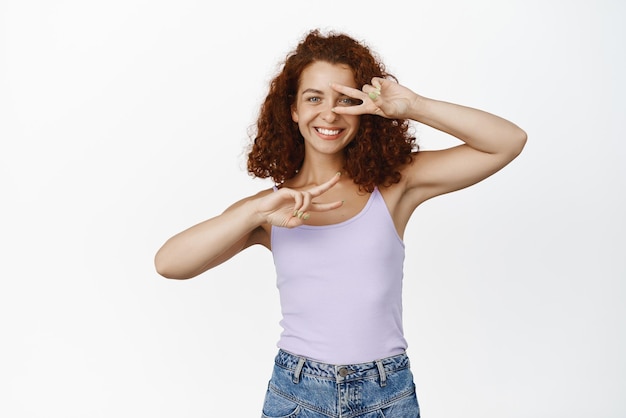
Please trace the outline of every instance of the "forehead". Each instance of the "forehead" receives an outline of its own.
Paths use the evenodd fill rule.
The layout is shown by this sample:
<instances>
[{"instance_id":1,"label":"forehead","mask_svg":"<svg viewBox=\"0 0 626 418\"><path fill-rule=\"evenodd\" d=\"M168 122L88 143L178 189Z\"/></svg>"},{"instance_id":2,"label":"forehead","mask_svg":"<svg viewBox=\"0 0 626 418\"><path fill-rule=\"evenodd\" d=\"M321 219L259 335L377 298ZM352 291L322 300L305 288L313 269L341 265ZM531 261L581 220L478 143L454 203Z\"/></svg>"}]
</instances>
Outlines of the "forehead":
<instances>
[{"instance_id":1,"label":"forehead","mask_svg":"<svg viewBox=\"0 0 626 418\"><path fill-rule=\"evenodd\" d=\"M300 76L299 90L303 90L309 88L316 88L321 90L324 87L328 87L330 82L346 85L352 87L356 87L353 71L348 65L342 64L333 64L322 61L316 61L305 68L302 72Z\"/></svg>"}]
</instances>

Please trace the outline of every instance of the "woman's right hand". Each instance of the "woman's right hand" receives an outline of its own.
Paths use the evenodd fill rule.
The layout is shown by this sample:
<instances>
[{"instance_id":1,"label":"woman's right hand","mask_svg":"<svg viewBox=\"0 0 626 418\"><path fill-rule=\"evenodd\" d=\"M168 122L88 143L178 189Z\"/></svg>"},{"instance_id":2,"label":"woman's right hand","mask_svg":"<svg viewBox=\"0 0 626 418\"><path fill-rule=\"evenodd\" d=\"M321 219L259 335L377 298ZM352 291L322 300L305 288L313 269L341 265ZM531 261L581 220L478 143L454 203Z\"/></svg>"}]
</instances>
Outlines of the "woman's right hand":
<instances>
[{"instance_id":1,"label":"woman's right hand","mask_svg":"<svg viewBox=\"0 0 626 418\"><path fill-rule=\"evenodd\" d=\"M259 199L257 208L258 212L266 222L272 225L280 227L292 228L302 225L309 217L311 212L320 212L332 210L340 207L344 201L339 201L327 203L317 203L313 200L320 196L334 186L340 179L341 173L338 173L323 184L304 190L296 190L288 188L282 188Z\"/></svg>"},{"instance_id":2,"label":"woman's right hand","mask_svg":"<svg viewBox=\"0 0 626 418\"><path fill-rule=\"evenodd\" d=\"M305 190L296 190L284 188L274 192L263 192L263 197L248 197L234 204L221 214L191 227L173 236L160 248L155 257L155 267L162 276L175 279L188 279L222 263L252 244L260 244L258 231L262 230L260 226L267 223L278 226L291 228L304 224L310 212L318 212L331 210L340 207L344 202L318 203L313 201L336 184L340 177L339 173L325 183Z\"/></svg>"}]
</instances>

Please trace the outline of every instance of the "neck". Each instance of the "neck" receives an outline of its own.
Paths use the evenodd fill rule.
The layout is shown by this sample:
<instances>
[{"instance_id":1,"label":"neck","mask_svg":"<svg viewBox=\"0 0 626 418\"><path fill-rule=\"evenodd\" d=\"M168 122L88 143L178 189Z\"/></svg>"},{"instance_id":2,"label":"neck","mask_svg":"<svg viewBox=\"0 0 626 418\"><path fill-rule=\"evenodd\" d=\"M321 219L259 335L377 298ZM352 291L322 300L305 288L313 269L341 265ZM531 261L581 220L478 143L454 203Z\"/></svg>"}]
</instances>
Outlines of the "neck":
<instances>
[{"instance_id":1,"label":"neck","mask_svg":"<svg viewBox=\"0 0 626 418\"><path fill-rule=\"evenodd\" d=\"M336 157L327 159L312 161L306 158L301 168L296 176L292 179L295 187L302 187L322 184L327 181L338 172L343 172L344 161L343 157Z\"/></svg>"}]
</instances>

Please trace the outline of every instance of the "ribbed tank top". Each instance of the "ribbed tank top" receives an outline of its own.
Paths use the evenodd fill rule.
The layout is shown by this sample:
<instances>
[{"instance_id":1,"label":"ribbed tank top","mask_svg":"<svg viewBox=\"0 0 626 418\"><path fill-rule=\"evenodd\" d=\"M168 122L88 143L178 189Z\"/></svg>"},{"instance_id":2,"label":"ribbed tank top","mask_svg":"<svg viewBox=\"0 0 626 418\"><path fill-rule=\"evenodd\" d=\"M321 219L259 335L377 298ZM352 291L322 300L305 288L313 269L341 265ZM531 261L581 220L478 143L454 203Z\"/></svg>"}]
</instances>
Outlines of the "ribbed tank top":
<instances>
[{"instance_id":1,"label":"ribbed tank top","mask_svg":"<svg viewBox=\"0 0 626 418\"><path fill-rule=\"evenodd\" d=\"M403 353L407 347L402 324L402 287L405 247L397 232L383 197L376 187L361 212L342 223L320 226L304 225L290 229L279 227L272 227L271 245L277 276L282 315L280 324L283 329L277 346L283 350L318 361L333 364L351 364L367 362Z\"/></svg>"}]
</instances>

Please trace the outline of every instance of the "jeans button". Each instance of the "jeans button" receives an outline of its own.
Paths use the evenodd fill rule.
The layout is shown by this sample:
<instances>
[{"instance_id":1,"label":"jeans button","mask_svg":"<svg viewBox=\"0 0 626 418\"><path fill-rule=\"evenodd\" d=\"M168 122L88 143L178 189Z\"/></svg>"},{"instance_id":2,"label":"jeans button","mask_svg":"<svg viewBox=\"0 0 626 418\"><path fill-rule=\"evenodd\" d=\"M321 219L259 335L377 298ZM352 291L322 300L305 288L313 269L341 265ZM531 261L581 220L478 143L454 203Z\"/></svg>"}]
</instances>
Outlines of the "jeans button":
<instances>
[{"instance_id":1,"label":"jeans button","mask_svg":"<svg viewBox=\"0 0 626 418\"><path fill-rule=\"evenodd\" d=\"M339 370L339 375L342 377L346 377L350 372L347 368L343 367L342 366Z\"/></svg>"}]
</instances>

